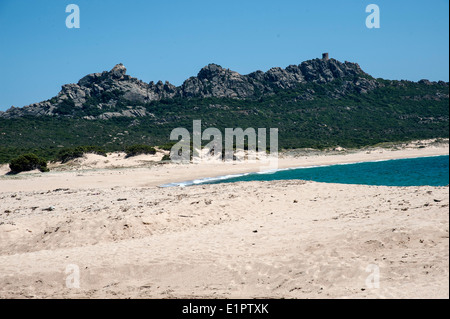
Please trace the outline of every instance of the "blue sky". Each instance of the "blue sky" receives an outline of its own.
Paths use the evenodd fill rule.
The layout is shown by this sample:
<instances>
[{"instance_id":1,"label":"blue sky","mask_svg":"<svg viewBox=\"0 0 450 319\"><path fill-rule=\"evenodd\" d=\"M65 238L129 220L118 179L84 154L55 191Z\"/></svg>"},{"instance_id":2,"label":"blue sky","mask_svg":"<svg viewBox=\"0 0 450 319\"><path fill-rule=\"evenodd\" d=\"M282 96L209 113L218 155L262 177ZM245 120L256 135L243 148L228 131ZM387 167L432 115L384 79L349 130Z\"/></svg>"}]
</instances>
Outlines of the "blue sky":
<instances>
[{"instance_id":1,"label":"blue sky","mask_svg":"<svg viewBox=\"0 0 450 319\"><path fill-rule=\"evenodd\" d=\"M321 56L321 52L330 52L330 57L359 63L364 70L373 76L391 79L419 80L423 78L449 81L449 0L410 1L402 0L328 0L316 1L286 0L225 0L174 0L170 1L136 0L41 0L0 0L0 111L13 105L18 107L48 99L56 95L63 84L76 82L86 74L108 70L118 63L124 63L129 74L145 81L167 80L178 86L188 77L196 75L201 68L209 63L216 63L243 74L258 70L265 71L274 66L284 67ZM381 10L381 29L366 29L366 5L376 3ZM81 16L81 29L66 29L66 6L72 3L79 5Z\"/></svg>"}]
</instances>

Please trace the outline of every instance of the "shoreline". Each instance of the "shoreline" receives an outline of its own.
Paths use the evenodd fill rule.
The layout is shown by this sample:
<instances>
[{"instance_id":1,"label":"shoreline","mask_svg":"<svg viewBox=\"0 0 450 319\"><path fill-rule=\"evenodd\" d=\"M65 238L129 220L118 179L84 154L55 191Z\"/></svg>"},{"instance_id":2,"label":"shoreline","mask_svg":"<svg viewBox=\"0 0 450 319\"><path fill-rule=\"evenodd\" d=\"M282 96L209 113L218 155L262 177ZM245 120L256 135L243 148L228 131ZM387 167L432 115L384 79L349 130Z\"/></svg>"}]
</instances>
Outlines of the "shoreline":
<instances>
[{"instance_id":1,"label":"shoreline","mask_svg":"<svg viewBox=\"0 0 450 319\"><path fill-rule=\"evenodd\" d=\"M289 180L199 185L195 187L157 187L165 181L186 180L214 174L258 171L259 164L209 165L164 164L136 163L144 167L102 168L106 161L123 160L116 154L109 159L90 155L76 163L77 167L63 166L67 171L19 174L16 178L0 178L0 298L230 298L448 298L449 222L449 188L428 186L402 187L339 184ZM303 165L329 165L371 160L375 161L430 156L448 155L448 145L416 149L360 151L344 155L325 153L297 157L284 154L280 160L280 169L287 169ZM379 289L367 287L367 266L379 267L381 278ZM67 288L67 266L80 268L80 289Z\"/></svg>"},{"instance_id":2,"label":"shoreline","mask_svg":"<svg viewBox=\"0 0 450 319\"><path fill-rule=\"evenodd\" d=\"M390 161L410 159L427 158L440 157L445 156L449 156L447 153L442 155L432 155L409 157L404 157L388 159L374 160L352 162L338 163L319 165L293 167L273 169L274 170L260 171L261 172L255 171L246 173L227 175L222 175L203 178L174 183L170 183L158 186L162 188L173 187L184 187L189 186L202 185L206 182L212 181L225 180L236 177L241 177L250 175L255 174L262 174L260 175L275 173L283 171L292 170L314 168L335 166L342 165L350 165L364 163L374 163Z\"/></svg>"},{"instance_id":3,"label":"shoreline","mask_svg":"<svg viewBox=\"0 0 450 319\"><path fill-rule=\"evenodd\" d=\"M5 176L7 170L6 166L0 167L0 192L37 191L47 191L62 188L78 189L118 187L158 187L162 185L179 183L213 177L242 174L263 171L261 163L237 163L209 162L198 164L179 164L169 163L163 164L146 160L145 156L140 157L141 160L133 159L135 166L127 167L127 160L120 159L121 167L108 167L104 162L111 162L119 155L113 154L106 158L96 155L90 154L78 162L76 167L65 170L52 170L47 173L23 173L13 176ZM277 170L304 167L344 164L373 161L449 155L449 147L447 143L436 146L427 146L423 148L413 147L401 149L371 148L359 150L352 152L312 152L312 155L304 154L297 156L290 154L280 153Z\"/></svg>"}]
</instances>

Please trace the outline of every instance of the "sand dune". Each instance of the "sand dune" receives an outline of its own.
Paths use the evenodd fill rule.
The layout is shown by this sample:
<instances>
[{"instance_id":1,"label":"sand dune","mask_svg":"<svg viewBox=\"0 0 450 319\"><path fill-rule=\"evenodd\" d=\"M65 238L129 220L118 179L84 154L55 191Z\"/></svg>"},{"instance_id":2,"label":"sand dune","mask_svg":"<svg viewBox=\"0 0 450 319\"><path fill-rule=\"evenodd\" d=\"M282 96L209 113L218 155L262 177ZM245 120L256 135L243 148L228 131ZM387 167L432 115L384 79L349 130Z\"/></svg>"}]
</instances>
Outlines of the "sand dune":
<instances>
[{"instance_id":1,"label":"sand dune","mask_svg":"<svg viewBox=\"0 0 450 319\"><path fill-rule=\"evenodd\" d=\"M449 187L384 187L331 184L297 181L257 182L196 186L185 188L159 188L160 183L254 169L252 165L235 165L220 167L146 163L146 167L111 169L92 168L4 177L0 178L0 298L254 298L449 298L449 260ZM394 151L361 152L353 154L287 158L280 160L280 165L299 165L352 161L358 159L445 153L445 147ZM80 288L68 288L65 283L69 275L66 271L70 264L80 269ZM368 286L367 281L375 266L381 276L379 288Z\"/></svg>"},{"instance_id":2,"label":"sand dune","mask_svg":"<svg viewBox=\"0 0 450 319\"><path fill-rule=\"evenodd\" d=\"M51 190L61 188L81 189L92 188L107 188L119 186L136 187L148 187L209 177L252 172L266 170L267 163L239 163L233 162L228 164L213 162L208 162L200 164L163 164L159 160L164 154L159 152L155 155L143 155L126 159L124 153L112 153L106 157L90 154L64 165L57 163L50 166L51 171L47 173L41 173L37 171L27 172L12 176L4 176L9 170L5 164L0 169L0 192L11 191L30 191ZM320 165L330 165L340 163L349 163L425 156L448 155L449 151L448 143L437 144L430 141L421 141L388 148L369 148L365 150L320 152L316 151L308 151L281 153L278 163L278 168L301 167Z\"/></svg>"}]
</instances>

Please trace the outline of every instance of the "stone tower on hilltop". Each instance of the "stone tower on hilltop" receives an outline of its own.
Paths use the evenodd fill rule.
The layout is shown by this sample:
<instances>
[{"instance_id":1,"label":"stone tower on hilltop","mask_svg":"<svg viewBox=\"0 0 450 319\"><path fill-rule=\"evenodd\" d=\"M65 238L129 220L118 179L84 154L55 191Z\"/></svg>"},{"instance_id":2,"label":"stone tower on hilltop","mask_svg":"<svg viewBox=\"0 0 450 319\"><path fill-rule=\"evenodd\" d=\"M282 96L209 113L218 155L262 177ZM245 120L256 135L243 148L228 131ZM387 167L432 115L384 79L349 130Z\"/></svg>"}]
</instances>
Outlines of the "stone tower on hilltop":
<instances>
[{"instance_id":1,"label":"stone tower on hilltop","mask_svg":"<svg viewBox=\"0 0 450 319\"><path fill-rule=\"evenodd\" d=\"M327 61L329 60L329 53L323 53L322 56L322 60Z\"/></svg>"}]
</instances>

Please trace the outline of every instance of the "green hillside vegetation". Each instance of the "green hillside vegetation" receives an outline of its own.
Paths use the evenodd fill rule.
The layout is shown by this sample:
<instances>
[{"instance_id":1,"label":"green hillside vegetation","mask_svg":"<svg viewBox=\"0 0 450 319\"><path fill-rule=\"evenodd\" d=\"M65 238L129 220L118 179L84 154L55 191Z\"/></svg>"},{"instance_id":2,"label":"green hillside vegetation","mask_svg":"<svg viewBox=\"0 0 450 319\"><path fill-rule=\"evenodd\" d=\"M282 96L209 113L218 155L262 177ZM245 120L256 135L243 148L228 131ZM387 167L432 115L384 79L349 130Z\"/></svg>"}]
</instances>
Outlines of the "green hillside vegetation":
<instances>
[{"instance_id":1,"label":"green hillside vegetation","mask_svg":"<svg viewBox=\"0 0 450 319\"><path fill-rule=\"evenodd\" d=\"M169 139L171 130L178 127L184 127L192 131L192 120L202 120L202 129L215 126L224 132L224 128L279 128L279 147L283 149L298 148L311 148L322 149L339 145L348 148L356 148L386 142L396 142L420 139L449 137L449 90L448 85L418 83L406 81L390 81L377 79L384 86L364 94L357 93L347 94L339 98L332 98L329 93L340 87L341 80L336 80L327 84L306 83L292 90L278 90L276 94L243 100L214 98L165 100L144 104L124 100L119 91L104 97L104 102L113 97L118 100L115 111L127 106L140 105L155 116L135 118L120 117L107 120L85 120L82 116L102 114L96 106L97 100L90 100L81 108L74 108L72 102L67 102L60 106L62 113L75 117L63 116L24 117L11 119L0 118L0 163L6 163L19 155L31 152L48 160L55 160L61 157L61 149L87 145L96 145L104 151L124 151L128 146L137 144L152 145L164 145L163 149L168 149L172 145ZM314 99L306 99L302 98L306 93L314 91Z\"/></svg>"}]
</instances>

